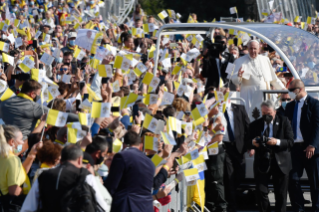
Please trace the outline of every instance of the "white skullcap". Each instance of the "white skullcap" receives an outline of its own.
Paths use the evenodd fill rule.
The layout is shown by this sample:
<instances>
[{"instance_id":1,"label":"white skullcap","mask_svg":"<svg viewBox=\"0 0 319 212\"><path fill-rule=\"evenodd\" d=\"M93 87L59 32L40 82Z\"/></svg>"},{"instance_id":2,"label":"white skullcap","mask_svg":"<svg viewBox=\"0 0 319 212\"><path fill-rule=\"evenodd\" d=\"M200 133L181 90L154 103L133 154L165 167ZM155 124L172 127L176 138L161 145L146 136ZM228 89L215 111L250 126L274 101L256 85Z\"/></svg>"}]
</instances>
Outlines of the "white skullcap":
<instances>
[{"instance_id":1,"label":"white skullcap","mask_svg":"<svg viewBox=\"0 0 319 212\"><path fill-rule=\"evenodd\" d=\"M259 45L260 44L258 40L250 40L247 45L249 47L252 42L254 42L258 44Z\"/></svg>"}]
</instances>

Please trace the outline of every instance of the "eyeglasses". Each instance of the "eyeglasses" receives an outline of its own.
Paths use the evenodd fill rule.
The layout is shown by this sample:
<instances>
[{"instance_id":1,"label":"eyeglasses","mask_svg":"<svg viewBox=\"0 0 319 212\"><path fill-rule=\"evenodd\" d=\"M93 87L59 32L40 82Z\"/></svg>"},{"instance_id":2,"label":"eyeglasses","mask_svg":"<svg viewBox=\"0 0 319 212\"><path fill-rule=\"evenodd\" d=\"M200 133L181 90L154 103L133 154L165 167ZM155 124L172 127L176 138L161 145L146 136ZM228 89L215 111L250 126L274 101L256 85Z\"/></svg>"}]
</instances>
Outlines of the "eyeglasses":
<instances>
[{"instance_id":1,"label":"eyeglasses","mask_svg":"<svg viewBox=\"0 0 319 212\"><path fill-rule=\"evenodd\" d=\"M294 88L287 89L291 92L292 92L297 89L301 89L298 87Z\"/></svg>"},{"instance_id":2,"label":"eyeglasses","mask_svg":"<svg viewBox=\"0 0 319 212\"><path fill-rule=\"evenodd\" d=\"M69 69L67 68L60 68L60 71L67 71Z\"/></svg>"},{"instance_id":3,"label":"eyeglasses","mask_svg":"<svg viewBox=\"0 0 319 212\"><path fill-rule=\"evenodd\" d=\"M284 98L282 99L280 100L282 101L291 101L291 98Z\"/></svg>"}]
</instances>

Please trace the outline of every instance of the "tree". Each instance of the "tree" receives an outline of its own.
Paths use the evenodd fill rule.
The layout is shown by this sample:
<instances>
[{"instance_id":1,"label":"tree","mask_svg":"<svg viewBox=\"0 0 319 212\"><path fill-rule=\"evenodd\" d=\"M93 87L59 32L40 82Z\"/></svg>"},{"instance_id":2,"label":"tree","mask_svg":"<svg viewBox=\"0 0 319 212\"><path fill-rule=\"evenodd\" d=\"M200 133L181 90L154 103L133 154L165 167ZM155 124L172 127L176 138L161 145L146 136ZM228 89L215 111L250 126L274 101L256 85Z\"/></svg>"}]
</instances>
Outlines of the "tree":
<instances>
[{"instance_id":1,"label":"tree","mask_svg":"<svg viewBox=\"0 0 319 212\"><path fill-rule=\"evenodd\" d=\"M139 2L141 5L143 9L146 13L148 15L156 15L166 8L165 0L139 0Z\"/></svg>"}]
</instances>

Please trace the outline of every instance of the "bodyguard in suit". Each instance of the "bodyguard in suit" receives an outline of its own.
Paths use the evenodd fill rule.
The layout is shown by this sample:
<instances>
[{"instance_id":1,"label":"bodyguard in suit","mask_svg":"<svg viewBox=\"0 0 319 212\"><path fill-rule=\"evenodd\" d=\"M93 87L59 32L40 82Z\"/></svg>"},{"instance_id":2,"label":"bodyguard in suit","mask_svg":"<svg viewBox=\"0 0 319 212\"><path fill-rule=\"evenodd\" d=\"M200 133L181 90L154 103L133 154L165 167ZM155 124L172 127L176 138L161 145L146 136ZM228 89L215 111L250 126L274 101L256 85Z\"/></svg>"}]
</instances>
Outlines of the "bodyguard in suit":
<instances>
[{"instance_id":1,"label":"bodyguard in suit","mask_svg":"<svg viewBox=\"0 0 319 212\"><path fill-rule=\"evenodd\" d=\"M268 189L268 185L270 182L270 177L272 177L272 182L274 186L275 202L275 212L281 212L286 211L287 196L289 173L291 169L291 158L290 151L293 145L293 132L289 121L287 117L276 115L276 111L273 103L269 99L261 104L262 118L259 119L251 123L249 129L250 137L253 146L256 150L254 164L254 172L256 183L256 187L259 211L266 212L270 212L270 205L268 197L269 190ZM262 135L268 138L264 144L259 143L256 138Z\"/></svg>"},{"instance_id":2,"label":"bodyguard in suit","mask_svg":"<svg viewBox=\"0 0 319 212\"><path fill-rule=\"evenodd\" d=\"M303 194L300 185L300 179L305 168L310 183L310 187L312 204L312 211L319 211L319 101L309 96L305 90L305 86L301 80L293 80L289 86L289 91L295 96L295 100L287 104L285 114L291 122L294 134L294 145L291 152L292 162L292 169L290 173L289 186L289 195L294 211L304 211L304 203Z\"/></svg>"},{"instance_id":3,"label":"bodyguard in suit","mask_svg":"<svg viewBox=\"0 0 319 212\"><path fill-rule=\"evenodd\" d=\"M207 78L206 89L206 90L211 86L217 87L216 88L220 87L219 85L220 81L220 77L222 79L224 83L228 82L227 75L229 75L225 72L229 62L234 63L235 59L233 55L227 52L225 52L227 42L226 37L219 35L215 37L215 43L222 43L223 41L223 47L220 52L216 52L208 51L204 52L203 68L201 73L202 77Z\"/></svg>"},{"instance_id":4,"label":"bodyguard in suit","mask_svg":"<svg viewBox=\"0 0 319 212\"><path fill-rule=\"evenodd\" d=\"M148 212L153 211L153 199L151 193L152 193L153 179L155 172L155 168L151 160L143 154L141 139L137 133L130 131L124 136L124 146L129 147L114 156L105 185L113 199L111 208L111 212Z\"/></svg>"},{"instance_id":5,"label":"bodyguard in suit","mask_svg":"<svg viewBox=\"0 0 319 212\"><path fill-rule=\"evenodd\" d=\"M225 189L225 193L226 199L228 203L228 211L236 211L236 191L242 180L245 176L245 164L243 156L247 148L248 134L248 130L250 121L245 109L243 105L232 104L226 108L224 115L227 122L227 127L223 138L223 142L225 146L226 151L225 158L225 172L224 177Z\"/></svg>"}]
</instances>

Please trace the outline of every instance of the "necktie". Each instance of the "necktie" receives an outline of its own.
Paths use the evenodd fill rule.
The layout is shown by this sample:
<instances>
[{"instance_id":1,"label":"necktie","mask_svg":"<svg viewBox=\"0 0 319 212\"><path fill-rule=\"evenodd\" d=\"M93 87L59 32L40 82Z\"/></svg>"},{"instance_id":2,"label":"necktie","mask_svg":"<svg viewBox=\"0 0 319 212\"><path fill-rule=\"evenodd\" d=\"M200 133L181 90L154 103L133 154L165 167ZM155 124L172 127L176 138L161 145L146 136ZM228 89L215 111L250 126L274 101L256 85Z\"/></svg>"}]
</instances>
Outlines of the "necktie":
<instances>
[{"instance_id":1,"label":"necktie","mask_svg":"<svg viewBox=\"0 0 319 212\"><path fill-rule=\"evenodd\" d=\"M230 142L234 142L235 140L235 139L231 126L227 110L225 112L225 117L227 121L227 130L229 137Z\"/></svg>"},{"instance_id":2,"label":"necktie","mask_svg":"<svg viewBox=\"0 0 319 212\"><path fill-rule=\"evenodd\" d=\"M298 112L299 102L301 101L296 101L295 108L294 106L293 121L292 120L293 127L294 139L298 138L297 137L297 120Z\"/></svg>"},{"instance_id":3,"label":"necktie","mask_svg":"<svg viewBox=\"0 0 319 212\"><path fill-rule=\"evenodd\" d=\"M264 130L264 135L265 137L269 137L270 129L269 123L268 125L267 123L267 127L265 131Z\"/></svg>"}]
</instances>

